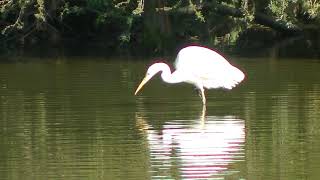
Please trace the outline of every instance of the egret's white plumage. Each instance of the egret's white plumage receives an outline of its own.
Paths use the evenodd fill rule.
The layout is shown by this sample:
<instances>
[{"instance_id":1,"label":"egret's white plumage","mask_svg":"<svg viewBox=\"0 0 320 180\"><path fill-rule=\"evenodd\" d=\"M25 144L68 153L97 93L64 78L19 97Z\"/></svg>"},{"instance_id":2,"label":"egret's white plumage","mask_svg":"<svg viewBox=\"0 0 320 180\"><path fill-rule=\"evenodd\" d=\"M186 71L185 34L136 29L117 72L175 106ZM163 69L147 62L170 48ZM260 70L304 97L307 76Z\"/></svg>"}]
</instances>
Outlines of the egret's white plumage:
<instances>
[{"instance_id":1,"label":"egret's white plumage","mask_svg":"<svg viewBox=\"0 0 320 180\"><path fill-rule=\"evenodd\" d=\"M206 102L204 88L210 89L213 88L222 88L231 89L243 80L245 77L244 73L237 68L233 66L222 56L216 52L210 49L204 47L196 46L189 46L180 50L178 54L175 62L175 66L176 70L172 73L168 65L164 63L156 63L152 65L148 68L146 76L140 84L135 93L136 94L141 89L144 84L148 81L156 74L161 71L162 72L161 76L164 81L168 83L174 83L185 82L193 84L199 89L201 90L202 99L204 105Z\"/></svg>"},{"instance_id":2,"label":"egret's white plumage","mask_svg":"<svg viewBox=\"0 0 320 180\"><path fill-rule=\"evenodd\" d=\"M176 69L186 74L192 75L197 81L196 82L191 82L192 84L201 83L204 87L209 89L212 88L222 88L231 89L237 84L243 80L245 76L243 72L238 69L230 64L225 58L216 52L210 49L202 47L196 46L188 46L190 47L183 48L178 54L175 64Z\"/></svg>"}]
</instances>

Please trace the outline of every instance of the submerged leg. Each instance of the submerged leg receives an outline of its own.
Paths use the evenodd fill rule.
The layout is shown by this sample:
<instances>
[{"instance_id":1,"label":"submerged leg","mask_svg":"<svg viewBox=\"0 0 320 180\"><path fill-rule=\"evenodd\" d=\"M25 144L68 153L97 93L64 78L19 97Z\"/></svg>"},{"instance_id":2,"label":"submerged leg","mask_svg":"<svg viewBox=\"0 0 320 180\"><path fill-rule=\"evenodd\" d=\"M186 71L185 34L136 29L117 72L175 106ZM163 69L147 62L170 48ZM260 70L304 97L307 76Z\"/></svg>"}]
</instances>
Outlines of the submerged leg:
<instances>
[{"instance_id":1,"label":"submerged leg","mask_svg":"<svg viewBox=\"0 0 320 180\"><path fill-rule=\"evenodd\" d=\"M206 114L206 106L207 105L203 104L202 109L202 113L200 117L201 121L201 127L204 131L205 128L205 124Z\"/></svg>"}]
</instances>

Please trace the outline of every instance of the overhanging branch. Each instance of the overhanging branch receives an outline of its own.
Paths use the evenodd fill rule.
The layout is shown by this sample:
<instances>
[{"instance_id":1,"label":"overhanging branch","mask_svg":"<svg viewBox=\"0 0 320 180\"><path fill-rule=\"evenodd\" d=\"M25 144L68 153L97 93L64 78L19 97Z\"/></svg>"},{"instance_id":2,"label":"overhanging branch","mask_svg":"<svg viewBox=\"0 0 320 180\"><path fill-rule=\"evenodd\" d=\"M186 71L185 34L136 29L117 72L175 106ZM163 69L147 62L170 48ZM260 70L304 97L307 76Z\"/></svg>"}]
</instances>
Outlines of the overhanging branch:
<instances>
[{"instance_id":1,"label":"overhanging branch","mask_svg":"<svg viewBox=\"0 0 320 180\"><path fill-rule=\"evenodd\" d=\"M254 18L253 19L255 23L269 27L279 32L287 34L299 34L303 31L298 26L293 24L289 24L284 21L278 21L272 18L272 17L262 13L257 13L253 14ZM198 6L197 5L197 10L202 10L206 8L213 10L220 14L234 17L239 18L244 18L245 14L241 9L237 9L232 7L220 4L214 3L204 3ZM195 13L193 8L192 8L188 6L183 6L185 7L174 8L168 7L158 8L157 11L176 12L184 13L188 14Z\"/></svg>"}]
</instances>

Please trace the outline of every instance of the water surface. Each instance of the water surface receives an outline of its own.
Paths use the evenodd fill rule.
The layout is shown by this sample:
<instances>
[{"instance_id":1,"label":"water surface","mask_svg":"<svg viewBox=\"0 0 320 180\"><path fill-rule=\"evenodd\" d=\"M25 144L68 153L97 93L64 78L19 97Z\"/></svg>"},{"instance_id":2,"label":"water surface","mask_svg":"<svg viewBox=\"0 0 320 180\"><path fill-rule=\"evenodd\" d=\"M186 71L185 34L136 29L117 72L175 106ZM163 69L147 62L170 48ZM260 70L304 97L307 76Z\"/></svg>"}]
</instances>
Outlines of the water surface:
<instances>
[{"instance_id":1,"label":"water surface","mask_svg":"<svg viewBox=\"0 0 320 180\"><path fill-rule=\"evenodd\" d=\"M207 92L207 109L202 106L200 97L191 85L185 84L171 85L163 83L159 77L147 84L137 97L132 94L144 75L148 61L137 61L113 59L65 59L33 59L23 62L15 62L1 61L0 70L0 179L289 179L318 179L320 175L320 64L319 60L301 59L290 59L232 58L234 64L246 72L247 78L241 85L230 91L214 90Z\"/></svg>"}]
</instances>

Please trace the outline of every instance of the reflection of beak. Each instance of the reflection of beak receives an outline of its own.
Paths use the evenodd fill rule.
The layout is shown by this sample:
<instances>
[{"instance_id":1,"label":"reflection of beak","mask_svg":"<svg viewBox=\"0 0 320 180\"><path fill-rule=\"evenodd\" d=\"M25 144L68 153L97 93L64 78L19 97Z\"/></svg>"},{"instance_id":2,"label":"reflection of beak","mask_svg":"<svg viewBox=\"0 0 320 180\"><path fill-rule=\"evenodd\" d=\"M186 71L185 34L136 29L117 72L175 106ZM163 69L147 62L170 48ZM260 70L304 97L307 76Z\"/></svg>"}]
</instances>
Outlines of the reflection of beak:
<instances>
[{"instance_id":1,"label":"reflection of beak","mask_svg":"<svg viewBox=\"0 0 320 180\"><path fill-rule=\"evenodd\" d=\"M148 82L149 78L145 77L139 85L135 92L135 95L139 92L140 88L141 90L143 86Z\"/></svg>"}]
</instances>

